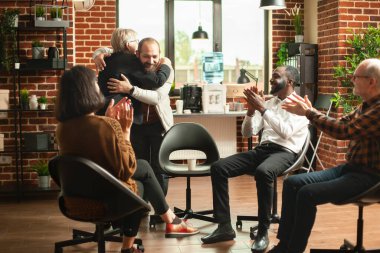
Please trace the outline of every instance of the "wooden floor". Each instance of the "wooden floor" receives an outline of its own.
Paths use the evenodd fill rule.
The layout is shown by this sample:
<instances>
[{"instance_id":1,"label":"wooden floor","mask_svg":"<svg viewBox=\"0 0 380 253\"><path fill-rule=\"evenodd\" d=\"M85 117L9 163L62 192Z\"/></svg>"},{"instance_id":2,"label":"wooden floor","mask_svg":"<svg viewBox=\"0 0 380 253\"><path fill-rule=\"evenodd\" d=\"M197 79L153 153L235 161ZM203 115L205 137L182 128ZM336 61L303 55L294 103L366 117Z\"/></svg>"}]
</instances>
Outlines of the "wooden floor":
<instances>
[{"instance_id":1,"label":"wooden floor","mask_svg":"<svg viewBox=\"0 0 380 253\"><path fill-rule=\"evenodd\" d=\"M93 226L83 223L71 221L61 215L54 197L42 199L24 199L19 203L12 201L0 202L0 253L54 253L54 241L64 240L71 238L71 228L77 228L93 230ZM202 245L200 238L214 230L217 225L191 219L191 223L200 229L200 234L182 239L164 239L164 224L158 225L155 231L149 231L147 218L141 225L139 235L143 241L147 253L157 252L174 253L204 252L211 253L237 253L250 252L249 226L254 222L243 222L243 231L237 231L237 238L233 241L208 245ZM357 208L352 205L341 206L325 205L319 207L317 218L309 243L307 251L311 248L338 248L344 237L355 241ZM230 192L234 226L237 214L256 214L257 206L255 185L253 179L247 176L243 176L230 180ZM380 205L373 205L365 208L364 212L365 220L365 231L364 243L367 249L380 248ZM193 198L193 209L206 209L212 206L210 178L197 178L192 180ZM170 185L167 199L171 207L175 204L180 207L184 207L185 182L183 178L170 179ZM91 243L65 248L63 252L97 252L96 244ZM276 236L278 225L272 225L270 231L270 248L277 242ZM107 243L107 252L120 252L120 243ZM280 180L278 188L282 190L282 181Z\"/></svg>"}]
</instances>

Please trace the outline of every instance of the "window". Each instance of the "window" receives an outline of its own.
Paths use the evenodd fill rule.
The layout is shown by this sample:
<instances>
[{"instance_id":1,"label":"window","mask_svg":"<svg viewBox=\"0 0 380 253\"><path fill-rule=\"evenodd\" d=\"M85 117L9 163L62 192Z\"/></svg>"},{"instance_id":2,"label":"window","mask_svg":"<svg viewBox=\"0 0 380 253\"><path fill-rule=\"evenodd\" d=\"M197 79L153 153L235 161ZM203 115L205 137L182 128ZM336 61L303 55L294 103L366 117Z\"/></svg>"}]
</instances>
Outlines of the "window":
<instances>
[{"instance_id":1,"label":"window","mask_svg":"<svg viewBox=\"0 0 380 253\"><path fill-rule=\"evenodd\" d=\"M165 1L161 0L137 0L139 1L131 0L119 0L118 3L118 25L119 27L132 29L136 31L140 40L146 37L152 37L159 41L161 50L161 55L165 55Z\"/></svg>"},{"instance_id":2,"label":"window","mask_svg":"<svg viewBox=\"0 0 380 253\"><path fill-rule=\"evenodd\" d=\"M175 76L176 86L180 87L185 83L204 82L202 62L203 57L213 51L220 51L223 55L224 76L223 83L236 83L240 73L240 68L244 68L259 78L259 86L264 83L264 11L258 8L258 1L246 0L200 0L196 1L176 0L120 0L118 14L120 27L131 28L137 31L140 39L148 36L156 38L161 44L162 55L169 57L172 61L175 68ZM205 41L192 41L192 33L196 31L199 25L207 32L209 39Z\"/></svg>"},{"instance_id":3,"label":"window","mask_svg":"<svg viewBox=\"0 0 380 253\"><path fill-rule=\"evenodd\" d=\"M222 25L223 29L222 38L222 50L224 58L224 83L236 83L240 73L240 68L243 68L259 78L259 90L263 88L264 76L263 72L264 66L264 11L258 8L258 1L246 0L222 0Z\"/></svg>"}]
</instances>

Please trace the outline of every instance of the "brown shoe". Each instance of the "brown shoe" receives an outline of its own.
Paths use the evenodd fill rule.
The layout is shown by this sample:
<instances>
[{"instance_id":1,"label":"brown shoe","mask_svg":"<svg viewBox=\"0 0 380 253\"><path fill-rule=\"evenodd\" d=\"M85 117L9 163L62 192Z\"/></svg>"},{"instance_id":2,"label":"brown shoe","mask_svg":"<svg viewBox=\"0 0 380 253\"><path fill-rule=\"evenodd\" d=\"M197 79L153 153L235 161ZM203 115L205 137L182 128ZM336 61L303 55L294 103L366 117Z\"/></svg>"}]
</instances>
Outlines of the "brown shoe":
<instances>
[{"instance_id":1,"label":"brown shoe","mask_svg":"<svg viewBox=\"0 0 380 253\"><path fill-rule=\"evenodd\" d=\"M179 224L166 224L166 228L165 235L166 238L179 238L188 236L193 235L199 233L199 230L193 227L189 224L182 220L183 221Z\"/></svg>"}]
</instances>

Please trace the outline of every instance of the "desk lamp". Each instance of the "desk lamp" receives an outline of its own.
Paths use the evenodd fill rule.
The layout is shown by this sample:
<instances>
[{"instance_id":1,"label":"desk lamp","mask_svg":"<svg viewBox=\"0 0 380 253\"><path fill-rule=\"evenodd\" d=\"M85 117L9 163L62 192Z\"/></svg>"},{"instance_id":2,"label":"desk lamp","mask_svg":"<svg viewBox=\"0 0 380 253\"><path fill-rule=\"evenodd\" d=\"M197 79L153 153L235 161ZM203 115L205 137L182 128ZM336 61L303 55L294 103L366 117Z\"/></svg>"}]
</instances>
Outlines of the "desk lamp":
<instances>
[{"instance_id":1,"label":"desk lamp","mask_svg":"<svg viewBox=\"0 0 380 253\"><path fill-rule=\"evenodd\" d=\"M258 80L259 79L252 74L246 70L242 68L241 70L240 68L240 75L237 81L238 85L239 84L249 83L250 81L250 80L247 76L247 75L255 81L256 88L257 88Z\"/></svg>"}]
</instances>

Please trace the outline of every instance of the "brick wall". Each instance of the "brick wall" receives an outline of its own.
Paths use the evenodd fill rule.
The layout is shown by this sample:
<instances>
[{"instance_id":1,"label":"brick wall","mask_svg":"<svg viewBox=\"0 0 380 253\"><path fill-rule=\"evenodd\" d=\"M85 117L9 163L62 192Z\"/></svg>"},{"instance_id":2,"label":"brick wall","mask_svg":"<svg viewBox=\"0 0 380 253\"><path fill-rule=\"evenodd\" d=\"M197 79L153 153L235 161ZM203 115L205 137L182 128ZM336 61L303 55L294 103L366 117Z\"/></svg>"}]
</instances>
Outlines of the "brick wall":
<instances>
[{"instance_id":1,"label":"brick wall","mask_svg":"<svg viewBox=\"0 0 380 253\"><path fill-rule=\"evenodd\" d=\"M348 52L345 42L351 28L355 30L366 27L370 24L378 27L380 19L380 0L369 1L361 0L335 0L331 1L323 0L318 2L318 45L319 49L318 84L319 93L332 93L341 87L332 77L332 67L341 64L345 64L344 57ZM110 46L109 42L112 31L116 26L116 0L97 0L91 11L81 12L74 12L70 9L70 18L75 21L68 30L68 52L70 64L81 64L94 68L90 58L94 50L100 46ZM55 96L57 85L62 71L31 71L22 73L21 86L26 88L38 96L44 95L49 98L49 108L53 107L51 99ZM273 53L277 52L281 42L294 40L294 31L290 19L283 10L273 11ZM347 142L343 141L338 141L325 135L321 144L319 153L327 168L343 161ZM56 123L52 112L27 112L23 118L24 131L49 131L54 132ZM14 122L12 113L8 113L8 118L0 120L0 132L5 134L5 145L7 150L12 150L14 144L13 140ZM10 185L15 185L15 154L11 165L0 165L0 190ZM2 1L0 9L9 8L19 8L21 12L20 21L22 25L26 25L29 19L29 1ZM8 89L13 90L13 76L1 70L0 75L0 89ZM40 37L41 33L37 35L29 35L22 38L21 49L23 59L30 58L30 41L33 36ZM47 159L56 153L32 153L27 155L24 164L27 171L30 164L40 158ZM26 172L24 178L27 184L37 184L34 180L36 174ZM48 47L57 35L52 32L44 35L46 39L42 38ZM237 139L239 144L238 151L246 150L247 142L238 134ZM300 3L303 9L303 0L290 0L286 2L289 9L296 3ZM339 117L339 113L333 112L332 117ZM11 105L15 102L11 98ZM274 54L274 63L277 60ZM238 119L240 124L242 119Z\"/></svg>"},{"instance_id":2,"label":"brick wall","mask_svg":"<svg viewBox=\"0 0 380 253\"><path fill-rule=\"evenodd\" d=\"M67 36L68 60L70 67L74 64L82 64L94 68L91 58L93 50L101 46L109 46L110 35L116 26L116 0L98 1L93 8L89 11L74 12L70 0L68 10L69 20L73 21L67 31ZM44 96L48 97L48 108L53 109L53 99L56 95L57 87L62 71L42 70L38 71L21 71L20 80L21 88L26 88L30 94L35 94L37 97ZM54 30L44 32L24 32L20 33L20 62L25 63L27 59L31 59L31 48L30 44L32 40L38 39L43 43L45 48L52 46L56 46L60 48L61 58L63 54L62 43L62 33ZM56 123L53 110L44 112L24 112L22 115L22 132L32 132L41 131L55 133ZM34 172L30 172L30 165L34 163L39 159L46 160L57 154L53 152L46 153L43 152L39 153L23 153L23 164L24 170L23 177L25 185L37 185L35 180L37 176ZM12 155L12 165L0 165L0 191L5 190L16 185L16 156L13 152L9 152L0 155ZM17 8L20 10L19 27L30 26L29 7L29 1L21 1L2 1L0 11L6 8ZM14 151L14 122L12 113L8 113L8 118L4 119L0 119L0 133L5 134L5 149L9 151ZM11 108L16 108L17 100L13 100L13 77L11 73L0 71L0 89L7 89L11 90L10 99ZM45 4L51 4L51 1L44 1Z\"/></svg>"}]
</instances>

